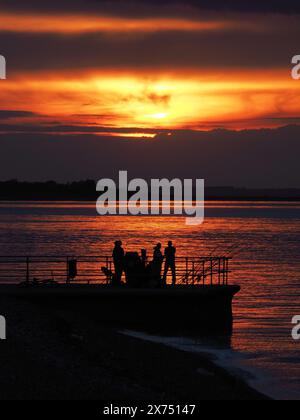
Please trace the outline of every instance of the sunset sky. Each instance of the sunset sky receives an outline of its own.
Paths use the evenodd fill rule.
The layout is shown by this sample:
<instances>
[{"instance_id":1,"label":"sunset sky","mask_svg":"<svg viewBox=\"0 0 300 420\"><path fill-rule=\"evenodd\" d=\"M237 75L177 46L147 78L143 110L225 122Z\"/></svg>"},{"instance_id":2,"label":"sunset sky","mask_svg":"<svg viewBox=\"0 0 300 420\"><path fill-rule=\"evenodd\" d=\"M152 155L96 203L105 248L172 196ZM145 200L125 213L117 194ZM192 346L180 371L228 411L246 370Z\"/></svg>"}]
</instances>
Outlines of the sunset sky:
<instances>
[{"instance_id":1,"label":"sunset sky","mask_svg":"<svg viewBox=\"0 0 300 420\"><path fill-rule=\"evenodd\" d=\"M150 139L165 134L172 137L183 131L237 130L273 128L300 123L300 83L291 78L291 58L300 52L300 6L291 2L269 1L254 1L247 3L233 0L229 1L153 1L148 0L130 1L65 0L44 2L30 0L25 2L9 0L0 2L0 53L7 58L7 81L1 81L0 132L6 141L9 135L21 140L29 135L76 136L96 135L103 138L115 136L133 138L144 137Z\"/></svg>"}]
</instances>

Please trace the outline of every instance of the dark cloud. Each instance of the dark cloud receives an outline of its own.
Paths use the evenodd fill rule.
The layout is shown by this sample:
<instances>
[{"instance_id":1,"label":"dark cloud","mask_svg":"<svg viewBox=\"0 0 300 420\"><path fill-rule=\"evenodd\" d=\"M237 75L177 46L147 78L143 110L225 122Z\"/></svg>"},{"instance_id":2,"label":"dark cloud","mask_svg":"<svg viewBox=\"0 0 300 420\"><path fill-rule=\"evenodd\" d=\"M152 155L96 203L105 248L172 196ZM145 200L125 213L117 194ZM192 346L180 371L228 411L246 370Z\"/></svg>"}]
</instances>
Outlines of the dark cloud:
<instances>
[{"instance_id":1,"label":"dark cloud","mask_svg":"<svg viewBox=\"0 0 300 420\"><path fill-rule=\"evenodd\" d=\"M298 0L254 0L250 1L232 0L186 0L182 1L174 0L154 0L154 3L158 3L170 5L178 4L179 3L188 4L198 8L202 10L221 11L246 12L261 12L266 13L268 12L287 13L300 12L300 6ZM149 0L150 4L151 0Z\"/></svg>"},{"instance_id":2,"label":"dark cloud","mask_svg":"<svg viewBox=\"0 0 300 420\"><path fill-rule=\"evenodd\" d=\"M26 111L8 110L0 110L0 120L4 120L16 118L30 118L35 116L35 114L31 112Z\"/></svg>"},{"instance_id":3,"label":"dark cloud","mask_svg":"<svg viewBox=\"0 0 300 420\"><path fill-rule=\"evenodd\" d=\"M268 10L295 11L300 2L276 1L261 2L223 1L193 1L187 2L166 0L157 2L152 1L127 2L90 0L86 1L73 0L69 2L65 0L50 2L37 2L33 1L23 2L10 0L6 2L0 1L4 10L10 8L14 10L29 9L33 11L44 9L71 12L75 11L110 10L121 16L138 14L137 10L143 10L146 17L154 10L167 12L166 16L170 17L178 12L178 16L182 17L186 14L192 18L204 20L219 19L232 20L241 26L202 32L162 31L146 33L135 32L118 34L98 33L65 34L61 33L24 33L4 32L0 30L1 52L7 59L9 72L20 70L39 70L87 68L130 68L139 69L148 67L170 69L178 67L198 68L239 67L256 68L287 67L287 72L290 59L299 48L300 28L298 16L279 16L268 18L246 17L242 14L226 15L225 19L221 11L226 9L238 12L249 10ZM198 13L181 5L188 3L203 7L204 9L215 8L220 11L215 14ZM166 7L171 2L174 7Z\"/></svg>"},{"instance_id":4,"label":"dark cloud","mask_svg":"<svg viewBox=\"0 0 300 420\"><path fill-rule=\"evenodd\" d=\"M50 124L46 122L40 122L42 123L28 124L10 124L0 123L0 132L25 133L56 133L61 134L65 133L69 134L76 133L117 133L121 134L136 133L155 134L165 133L165 134L170 132L170 130L164 129L155 129L145 128L131 127L127 128L121 127L110 127L92 124L85 126L81 124L68 125L64 125L59 123L51 122ZM104 119L103 116L96 116L100 119ZM86 116L80 116L82 118Z\"/></svg>"},{"instance_id":5,"label":"dark cloud","mask_svg":"<svg viewBox=\"0 0 300 420\"><path fill-rule=\"evenodd\" d=\"M128 169L130 177L156 178L160 177L205 178L208 185L228 185L261 188L266 187L283 188L300 186L299 156L300 152L300 126L291 126L283 128L270 130L247 130L240 132L221 130L206 132L181 131L174 133L170 138L163 133L153 140L115 138L87 135L73 136L18 134L0 135L1 154L0 159L0 180L15 178L22 180L43 180L52 179L66 181L89 178L116 177L119 170Z\"/></svg>"},{"instance_id":6,"label":"dark cloud","mask_svg":"<svg viewBox=\"0 0 300 420\"><path fill-rule=\"evenodd\" d=\"M190 138L194 138L195 133L197 134L201 130L209 131L218 130L227 130L227 127L242 127L243 125L247 127L268 127L270 123L274 123L274 127L284 127L290 125L300 125L300 116L289 117L281 116L272 116L272 114L261 118L235 119L224 121L218 120L206 122L196 122L176 129L166 128L134 127L136 126L118 127L106 123L113 118L110 114L76 114L72 115L74 121L70 124L66 124L62 121L53 121L50 116L44 115L42 119L32 118L40 115L27 112L10 111L6 114L3 110L3 119L0 113L0 133L30 133L34 134L38 133L43 134L55 133L59 134L100 134L104 133L111 134L150 134L155 136L168 135L172 132L175 138L188 134ZM22 117L20 121L9 122L9 118ZM88 119L88 125L83 124ZM29 120L25 120L22 118L29 118ZM94 122L89 121L92 118ZM78 118L77 122L74 118Z\"/></svg>"},{"instance_id":7,"label":"dark cloud","mask_svg":"<svg viewBox=\"0 0 300 420\"><path fill-rule=\"evenodd\" d=\"M261 68L286 67L288 72L291 57L298 51L300 34L300 25L293 25L293 21L284 23L270 31L253 33L241 30L209 32L163 32L132 36L115 36L111 37L103 34L86 34L67 36L52 34L28 34L0 33L2 44L1 53L7 57L9 75L14 71L31 70L35 71L56 69L60 70L92 68L131 68L135 69L152 68L166 69L170 71L175 68L212 68L216 70L227 67L250 68Z\"/></svg>"},{"instance_id":8,"label":"dark cloud","mask_svg":"<svg viewBox=\"0 0 300 420\"><path fill-rule=\"evenodd\" d=\"M53 0L49 1L31 0L24 1L16 0L1 0L1 8L4 10L29 11L50 11L69 12L73 11L82 12L103 12L112 14L127 15L156 15L167 11L171 14L179 8L187 5L201 10L216 11L250 12L273 13L300 13L300 5L298 0L254 0L250 1L232 0L136 0L112 0L108 1L104 0Z\"/></svg>"}]
</instances>

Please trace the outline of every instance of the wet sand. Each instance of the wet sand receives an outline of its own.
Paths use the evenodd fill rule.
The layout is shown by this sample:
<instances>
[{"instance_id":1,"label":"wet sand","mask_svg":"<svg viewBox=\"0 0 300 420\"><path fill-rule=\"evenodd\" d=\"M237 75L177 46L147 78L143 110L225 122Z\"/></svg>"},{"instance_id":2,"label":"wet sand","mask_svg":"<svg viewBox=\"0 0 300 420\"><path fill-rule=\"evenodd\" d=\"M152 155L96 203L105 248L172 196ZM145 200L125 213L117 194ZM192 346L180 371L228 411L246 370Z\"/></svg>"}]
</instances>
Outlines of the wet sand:
<instances>
[{"instance_id":1,"label":"wet sand","mask_svg":"<svg viewBox=\"0 0 300 420\"><path fill-rule=\"evenodd\" d=\"M1 370L0 381L0 399L23 400L107 400L111 401L126 400L142 401L147 400L161 401L165 400L182 402L208 400L245 400L264 399L265 397L250 388L238 378L231 376L224 370L218 367L205 355L192 354L157 344L147 342L123 335L116 326L107 326L98 319L95 309L84 305L75 308L67 304L33 303L20 298L0 297L0 314L5 316L7 321L7 341L0 341Z\"/></svg>"}]
</instances>

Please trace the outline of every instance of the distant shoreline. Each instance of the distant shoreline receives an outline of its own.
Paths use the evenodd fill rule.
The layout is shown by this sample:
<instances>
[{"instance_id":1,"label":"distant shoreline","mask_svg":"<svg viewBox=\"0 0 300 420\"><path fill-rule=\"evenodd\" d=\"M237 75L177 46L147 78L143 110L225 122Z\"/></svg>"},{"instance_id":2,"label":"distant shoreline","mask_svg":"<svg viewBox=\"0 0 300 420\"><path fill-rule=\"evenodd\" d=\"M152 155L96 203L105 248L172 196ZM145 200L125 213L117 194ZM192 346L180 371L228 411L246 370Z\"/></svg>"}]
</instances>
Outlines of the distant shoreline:
<instances>
[{"instance_id":1,"label":"distant shoreline","mask_svg":"<svg viewBox=\"0 0 300 420\"><path fill-rule=\"evenodd\" d=\"M95 203L100 194L96 191L96 182L93 180L82 181L63 184L54 182L55 181L33 183L29 182L22 182L15 180L10 181L0 182L0 201L80 201L85 202L90 201ZM240 188L228 186L220 187L205 187L205 201L287 201L296 202L300 201L300 188L282 188L278 189L266 188L259 189L247 188ZM117 198L120 193L117 190ZM130 199L130 194L127 195Z\"/></svg>"}]
</instances>

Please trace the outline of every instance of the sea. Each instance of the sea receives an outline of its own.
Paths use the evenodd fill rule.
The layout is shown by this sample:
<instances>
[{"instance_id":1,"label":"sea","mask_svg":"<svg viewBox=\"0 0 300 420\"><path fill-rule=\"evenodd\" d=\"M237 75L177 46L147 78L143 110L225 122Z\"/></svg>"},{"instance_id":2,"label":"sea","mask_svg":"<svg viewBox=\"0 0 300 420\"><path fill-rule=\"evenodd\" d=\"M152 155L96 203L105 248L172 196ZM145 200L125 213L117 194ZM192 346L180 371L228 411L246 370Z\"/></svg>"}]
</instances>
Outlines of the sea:
<instances>
[{"instance_id":1,"label":"sea","mask_svg":"<svg viewBox=\"0 0 300 420\"><path fill-rule=\"evenodd\" d=\"M169 336L152 336L143 330L129 333L142 339L154 341L189 351L209 354L217 363L243 379L256 389L275 399L300 400L300 341L292 338L293 318L300 314L300 202L251 202L213 201L205 203L205 222L200 226L187 226L183 217L173 216L160 217L98 216L93 202L0 202L0 263L13 256L111 255L114 241L121 239L125 249L131 252L146 248L150 254L158 241L164 245L171 239L176 246L178 256L198 256L217 255L231 257L229 283L241 285L241 291L233 301L234 322L233 333L229 340L222 337L213 338ZM14 282L16 278L9 278L5 272L5 265L1 264L0 281Z\"/></svg>"}]
</instances>

